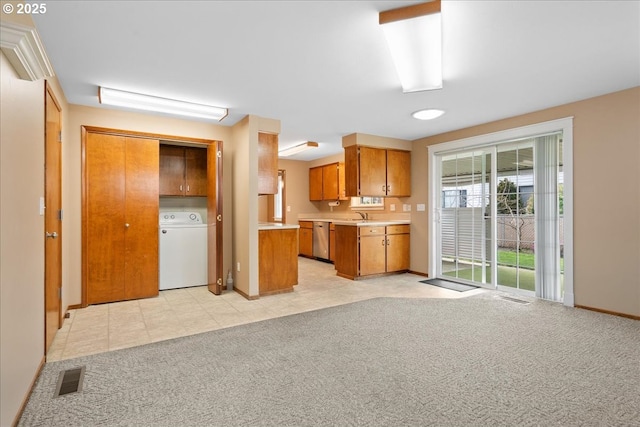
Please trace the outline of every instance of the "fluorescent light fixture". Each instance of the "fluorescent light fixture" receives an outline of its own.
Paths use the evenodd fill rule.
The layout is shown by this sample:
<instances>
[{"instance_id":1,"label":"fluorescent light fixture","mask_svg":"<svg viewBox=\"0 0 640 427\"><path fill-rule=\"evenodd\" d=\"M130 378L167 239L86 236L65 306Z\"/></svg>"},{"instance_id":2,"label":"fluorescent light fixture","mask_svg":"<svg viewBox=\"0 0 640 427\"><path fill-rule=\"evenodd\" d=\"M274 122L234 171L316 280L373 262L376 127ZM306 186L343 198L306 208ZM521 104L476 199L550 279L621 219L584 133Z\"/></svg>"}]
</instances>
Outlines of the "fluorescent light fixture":
<instances>
[{"instance_id":1,"label":"fluorescent light fixture","mask_svg":"<svg viewBox=\"0 0 640 427\"><path fill-rule=\"evenodd\" d=\"M307 142L290 147L279 151L279 157L286 157L294 155L304 151L311 148L317 148L319 143L315 142L307 141Z\"/></svg>"},{"instance_id":2,"label":"fluorescent light fixture","mask_svg":"<svg viewBox=\"0 0 640 427\"><path fill-rule=\"evenodd\" d=\"M443 115L444 111L443 110L435 109L423 109L412 113L412 117L413 117L420 120L431 120L439 117Z\"/></svg>"},{"instance_id":3,"label":"fluorescent light fixture","mask_svg":"<svg viewBox=\"0 0 640 427\"><path fill-rule=\"evenodd\" d=\"M228 115L228 110L224 108L164 98L124 91L102 87L99 87L99 102L103 104L144 110L183 116L220 121Z\"/></svg>"},{"instance_id":4,"label":"fluorescent light fixture","mask_svg":"<svg viewBox=\"0 0 640 427\"><path fill-rule=\"evenodd\" d=\"M442 89L442 41L441 4L440 0L436 0L379 13L379 22L384 30L400 80L404 93L437 89Z\"/></svg>"}]
</instances>

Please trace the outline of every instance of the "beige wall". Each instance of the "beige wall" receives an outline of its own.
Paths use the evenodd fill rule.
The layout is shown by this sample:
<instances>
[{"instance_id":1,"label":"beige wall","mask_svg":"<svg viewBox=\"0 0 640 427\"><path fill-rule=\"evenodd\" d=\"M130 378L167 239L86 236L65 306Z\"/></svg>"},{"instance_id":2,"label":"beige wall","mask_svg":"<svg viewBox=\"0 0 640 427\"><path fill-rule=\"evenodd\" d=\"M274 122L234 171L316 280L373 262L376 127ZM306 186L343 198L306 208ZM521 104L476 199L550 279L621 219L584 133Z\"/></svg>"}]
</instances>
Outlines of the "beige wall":
<instances>
[{"instance_id":1,"label":"beige wall","mask_svg":"<svg viewBox=\"0 0 640 427\"><path fill-rule=\"evenodd\" d=\"M44 216L39 215L39 199L44 196L44 127L45 80L31 81L20 80L5 55L0 52L0 274L0 426L11 425L44 358ZM62 109L62 138L66 138L67 102L56 78L51 77L48 81ZM1 19L33 27L33 22L28 15L3 15Z\"/></svg>"},{"instance_id":2,"label":"beige wall","mask_svg":"<svg viewBox=\"0 0 640 427\"><path fill-rule=\"evenodd\" d=\"M640 311L640 214L640 113L640 87L631 89L482 125L430 137L414 141L412 156L412 204L427 203L428 173L427 146L460 139L572 116L574 117L573 145L574 149L574 286L575 304L638 316ZM427 212L417 212L412 212L411 247L411 269L423 273L428 272L428 223Z\"/></svg>"},{"instance_id":3,"label":"beige wall","mask_svg":"<svg viewBox=\"0 0 640 427\"><path fill-rule=\"evenodd\" d=\"M0 54L0 73L1 77L0 118L0 225L1 229L0 264L0 340L1 412L0 425L11 425L44 356L44 241L44 217L39 215L39 198L44 196L44 81L30 82L19 80L4 54Z\"/></svg>"}]
</instances>

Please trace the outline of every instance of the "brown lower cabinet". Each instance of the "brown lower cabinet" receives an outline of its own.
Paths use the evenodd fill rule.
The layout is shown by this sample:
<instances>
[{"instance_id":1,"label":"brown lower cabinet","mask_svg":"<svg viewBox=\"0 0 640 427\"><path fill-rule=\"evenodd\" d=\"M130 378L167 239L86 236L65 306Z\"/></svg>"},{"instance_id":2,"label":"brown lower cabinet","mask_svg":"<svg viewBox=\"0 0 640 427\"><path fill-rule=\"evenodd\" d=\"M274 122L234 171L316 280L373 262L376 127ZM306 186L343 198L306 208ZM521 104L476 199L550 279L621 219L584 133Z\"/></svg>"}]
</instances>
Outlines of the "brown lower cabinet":
<instances>
[{"instance_id":1,"label":"brown lower cabinet","mask_svg":"<svg viewBox=\"0 0 640 427\"><path fill-rule=\"evenodd\" d=\"M299 221L299 254L306 257L313 257L313 221Z\"/></svg>"},{"instance_id":2,"label":"brown lower cabinet","mask_svg":"<svg viewBox=\"0 0 640 427\"><path fill-rule=\"evenodd\" d=\"M83 154L85 158L84 177L85 209L83 227L83 269L86 304L93 304L158 296L158 223L159 201L158 191L159 151L159 140L88 132L86 136Z\"/></svg>"},{"instance_id":3,"label":"brown lower cabinet","mask_svg":"<svg viewBox=\"0 0 640 427\"><path fill-rule=\"evenodd\" d=\"M335 225L336 254L335 259L335 267L339 276L354 279L359 277L408 271L410 259L410 225L367 226Z\"/></svg>"},{"instance_id":4,"label":"brown lower cabinet","mask_svg":"<svg viewBox=\"0 0 640 427\"><path fill-rule=\"evenodd\" d=\"M259 292L260 296L293 291L293 286L298 283L298 264L297 251L298 229L292 229L259 230Z\"/></svg>"}]
</instances>

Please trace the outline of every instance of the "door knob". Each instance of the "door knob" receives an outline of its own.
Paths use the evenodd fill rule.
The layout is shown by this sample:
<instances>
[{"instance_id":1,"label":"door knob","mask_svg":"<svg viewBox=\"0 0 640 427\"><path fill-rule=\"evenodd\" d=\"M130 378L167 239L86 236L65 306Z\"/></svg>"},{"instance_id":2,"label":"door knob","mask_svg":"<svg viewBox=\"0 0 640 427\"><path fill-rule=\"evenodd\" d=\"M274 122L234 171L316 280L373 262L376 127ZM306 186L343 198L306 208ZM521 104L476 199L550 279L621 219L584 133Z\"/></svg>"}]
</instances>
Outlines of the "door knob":
<instances>
[{"instance_id":1,"label":"door knob","mask_svg":"<svg viewBox=\"0 0 640 427\"><path fill-rule=\"evenodd\" d=\"M125 228L129 228L130 226L130 224L128 223L126 223L124 224Z\"/></svg>"},{"instance_id":2,"label":"door knob","mask_svg":"<svg viewBox=\"0 0 640 427\"><path fill-rule=\"evenodd\" d=\"M58 237L57 231L56 233L55 231L51 233L47 232L45 234L46 238L52 238L54 239Z\"/></svg>"}]
</instances>

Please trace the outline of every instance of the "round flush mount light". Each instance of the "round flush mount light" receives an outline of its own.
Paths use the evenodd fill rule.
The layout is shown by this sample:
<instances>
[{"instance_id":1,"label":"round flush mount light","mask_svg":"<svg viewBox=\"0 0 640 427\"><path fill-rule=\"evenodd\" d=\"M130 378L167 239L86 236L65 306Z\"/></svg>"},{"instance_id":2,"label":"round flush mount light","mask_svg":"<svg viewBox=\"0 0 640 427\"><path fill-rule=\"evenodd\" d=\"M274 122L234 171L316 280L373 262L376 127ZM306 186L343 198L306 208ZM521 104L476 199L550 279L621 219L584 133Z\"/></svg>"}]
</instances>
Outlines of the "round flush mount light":
<instances>
[{"instance_id":1,"label":"round flush mount light","mask_svg":"<svg viewBox=\"0 0 640 427\"><path fill-rule=\"evenodd\" d=\"M443 115L444 111L443 110L435 109L423 109L425 110L420 110L413 113L412 112L412 117L413 117L420 120L431 120L439 117Z\"/></svg>"}]
</instances>

